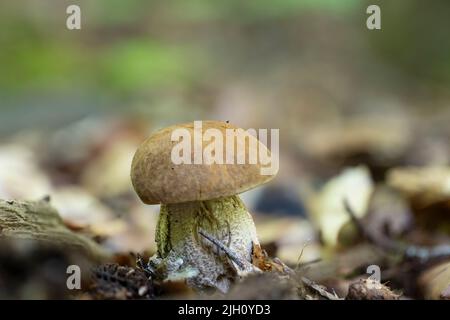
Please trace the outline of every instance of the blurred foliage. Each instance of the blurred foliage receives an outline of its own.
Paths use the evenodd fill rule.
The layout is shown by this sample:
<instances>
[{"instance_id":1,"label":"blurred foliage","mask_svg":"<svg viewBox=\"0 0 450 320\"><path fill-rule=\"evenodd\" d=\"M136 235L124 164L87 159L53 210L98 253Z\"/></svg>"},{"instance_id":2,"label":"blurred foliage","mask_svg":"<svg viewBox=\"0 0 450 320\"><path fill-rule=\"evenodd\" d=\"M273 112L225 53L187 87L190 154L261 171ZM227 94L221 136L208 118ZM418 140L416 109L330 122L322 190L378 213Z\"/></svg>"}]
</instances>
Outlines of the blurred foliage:
<instances>
[{"instance_id":1,"label":"blurred foliage","mask_svg":"<svg viewBox=\"0 0 450 320\"><path fill-rule=\"evenodd\" d=\"M236 22L247 22L249 21L285 18L296 15L305 10L322 10L326 12L337 13L347 13L358 4L358 0L347 0L343 1L335 0L305 0L301 1L295 0L288 0L272 1L268 0L250 1L241 1L237 0L223 1L216 1L200 0L186 1L179 0L171 2L170 7L176 17L183 20L200 21L226 20Z\"/></svg>"},{"instance_id":2,"label":"blurred foliage","mask_svg":"<svg viewBox=\"0 0 450 320\"><path fill-rule=\"evenodd\" d=\"M174 48L151 42L142 39L132 40L128 41L123 41L113 46L108 48L104 54L100 54L99 58L102 83L110 85L113 89L129 91L138 91L160 85L170 85L175 86L180 82L187 82L193 75L194 58L183 48Z\"/></svg>"},{"instance_id":3,"label":"blurred foliage","mask_svg":"<svg viewBox=\"0 0 450 320\"><path fill-rule=\"evenodd\" d=\"M419 0L377 1L382 9L382 31L373 33L365 28L366 8L372 1L344 0L214 1L206 0L142 1L98 0L56 1L9 0L0 2L0 20L4 29L0 36L0 106L2 110L33 107L33 118L47 118L48 111L40 105L59 105L61 116L63 108L96 109L101 99L106 106L140 113L144 108L146 114L169 120L160 114L173 116L172 120L191 114L181 109L197 108L210 111L220 101L221 93L231 86L238 86L243 79L258 86L254 95L284 89L280 95L286 108L297 101L303 87L302 97L309 96L307 86L316 87L320 102L344 109L349 105L361 103L371 104L371 97L364 98L369 88L354 88L354 84L370 87L379 84L378 90L402 89L402 84L414 81L419 85L444 87L450 80L450 42L447 35L450 21L447 17L450 7L448 0L436 0L430 5ZM79 4L82 9L82 31L68 31L65 26L66 7L70 4ZM68 102L61 104L57 97L63 96ZM359 102L351 101L353 97L359 98Z\"/></svg>"},{"instance_id":4,"label":"blurred foliage","mask_svg":"<svg viewBox=\"0 0 450 320\"><path fill-rule=\"evenodd\" d=\"M435 83L450 83L450 39L449 35L450 25L449 13L450 9L450 2L446 0L435 0L431 2L426 2L419 0L405 0L391 1L385 0L379 2L382 9L382 18L383 30L379 33L367 32L367 36L372 40L374 49L387 61L394 67L400 69L414 78Z\"/></svg>"},{"instance_id":5,"label":"blurred foliage","mask_svg":"<svg viewBox=\"0 0 450 320\"><path fill-rule=\"evenodd\" d=\"M65 28L65 6L70 2L66 1L53 6L50 1L46 1L40 6L30 1L20 3L3 2L0 6L0 18L6 31L0 39L3 49L0 53L2 68L0 76L0 86L3 90L46 89L55 90L69 88L74 85L87 87L94 84L121 93L139 92L147 87L190 82L197 66L193 60L200 55L201 48L194 53L189 44L174 46L162 40L170 33L172 28L165 30L157 29L162 32L154 35L148 28L155 21L164 21L163 25L209 22L246 23L256 20L284 19L296 15L304 10L323 10L335 13L345 13L355 6L357 1L320 0L312 1L283 0L275 2L264 0L254 2L193 0L188 2L177 0L163 5L161 1L113 1L75 1L82 6L83 35L68 32ZM130 27L136 33L129 35L121 35L121 29ZM109 39L109 32L113 32L113 37ZM108 39L102 40L105 32ZM103 28L113 28L108 32ZM92 46L94 39L98 43Z\"/></svg>"}]
</instances>

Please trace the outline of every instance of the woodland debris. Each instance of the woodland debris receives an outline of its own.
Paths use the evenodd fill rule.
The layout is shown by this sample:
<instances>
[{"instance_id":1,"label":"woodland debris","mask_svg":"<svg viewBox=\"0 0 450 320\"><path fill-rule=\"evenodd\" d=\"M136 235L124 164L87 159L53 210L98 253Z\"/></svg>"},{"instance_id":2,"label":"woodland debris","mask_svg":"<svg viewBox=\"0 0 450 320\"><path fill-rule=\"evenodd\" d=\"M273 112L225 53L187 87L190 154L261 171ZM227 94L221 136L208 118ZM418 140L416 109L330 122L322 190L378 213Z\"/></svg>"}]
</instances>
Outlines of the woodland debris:
<instances>
[{"instance_id":1,"label":"woodland debris","mask_svg":"<svg viewBox=\"0 0 450 320\"><path fill-rule=\"evenodd\" d=\"M382 249L390 251L391 253L400 255L408 259L417 259L424 263L434 259L439 259L450 256L450 245L445 244L428 247L412 245L409 245L397 242L381 234L376 235L370 232L366 226L358 219L346 199L344 199L344 205L349 215L361 234L370 242L376 246L380 247Z\"/></svg>"},{"instance_id":2,"label":"woodland debris","mask_svg":"<svg viewBox=\"0 0 450 320\"><path fill-rule=\"evenodd\" d=\"M393 117L388 118L384 117L370 116L359 116L344 119L340 125L327 123L326 125L320 126L309 131L303 142L305 149L317 158L333 159L345 157L350 157L357 154L367 154L372 157L395 159L401 156L411 142L411 138L409 124L404 115L399 116L393 112Z\"/></svg>"},{"instance_id":3,"label":"woodland debris","mask_svg":"<svg viewBox=\"0 0 450 320\"><path fill-rule=\"evenodd\" d=\"M450 166L439 165L441 166L415 167L408 167L396 168L389 171L387 177L387 183L394 188L402 193L402 194L408 201L414 213L416 225L424 230L432 232L439 232L445 234L450 235Z\"/></svg>"},{"instance_id":4,"label":"woodland debris","mask_svg":"<svg viewBox=\"0 0 450 320\"><path fill-rule=\"evenodd\" d=\"M61 247L46 245L44 243L28 239L4 238L0 240L0 299L70 299L80 292L79 290L69 290L67 285L68 275L67 270L69 265L76 265L80 267L80 289L86 289L90 280L88 274L93 265L92 261L89 261L86 256L78 252Z\"/></svg>"},{"instance_id":5,"label":"woodland debris","mask_svg":"<svg viewBox=\"0 0 450 320\"><path fill-rule=\"evenodd\" d=\"M411 199L420 206L426 206L443 201L450 201L450 167L446 166L434 166L432 167L413 167L397 168L393 169L388 172L387 181L388 185L389 185L403 193L407 198Z\"/></svg>"},{"instance_id":6,"label":"woodland debris","mask_svg":"<svg viewBox=\"0 0 450 320\"><path fill-rule=\"evenodd\" d=\"M33 149L24 145L10 143L8 144L0 144L0 198L9 199L38 199L43 194L47 194L53 191L53 188L50 179L41 169L37 164L38 160Z\"/></svg>"},{"instance_id":7,"label":"woodland debris","mask_svg":"<svg viewBox=\"0 0 450 320\"><path fill-rule=\"evenodd\" d=\"M355 270L365 268L369 265L373 264L382 265L386 258L386 253L373 245L365 244L359 244L329 260L323 260L308 264L300 269L303 275L315 281L322 281L326 279L345 277L355 272Z\"/></svg>"},{"instance_id":8,"label":"woodland debris","mask_svg":"<svg viewBox=\"0 0 450 320\"><path fill-rule=\"evenodd\" d=\"M137 268L124 266L120 266L117 264L105 264L99 266L93 270L92 274L93 282L89 292L91 297L95 299L121 300L132 299L153 299L155 294L154 289L155 289L151 278L148 278L144 271Z\"/></svg>"},{"instance_id":9,"label":"woodland debris","mask_svg":"<svg viewBox=\"0 0 450 320\"><path fill-rule=\"evenodd\" d=\"M327 298L329 300L341 300L343 299L339 298L337 294L328 292L325 286L321 285L320 285L305 277L302 277L301 279L303 283L309 287L314 290L318 293L323 297Z\"/></svg>"},{"instance_id":10,"label":"woodland debris","mask_svg":"<svg viewBox=\"0 0 450 320\"><path fill-rule=\"evenodd\" d=\"M94 262L100 262L110 260L111 258L110 254L92 240L82 235L74 233L66 227L58 213L50 204L48 198L38 201L8 201L0 200L0 238L9 239L23 239L32 240L40 242L44 245L71 250L78 252Z\"/></svg>"},{"instance_id":11,"label":"woodland debris","mask_svg":"<svg viewBox=\"0 0 450 320\"><path fill-rule=\"evenodd\" d=\"M376 280L368 278L370 279L361 279L353 283L349 286L348 293L346 299L349 300L398 300L400 296L392 291L385 285Z\"/></svg>"},{"instance_id":12,"label":"woodland debris","mask_svg":"<svg viewBox=\"0 0 450 320\"><path fill-rule=\"evenodd\" d=\"M268 259L266 264L270 264L277 267L271 269L277 270L279 275L283 275L292 281L292 282L297 283L297 287L299 288L299 296L306 299L311 299L312 297L310 293L311 291L317 295L317 294L326 299L331 300L341 300L336 293L332 293L328 292L326 287L323 286L304 276L299 272L290 268L279 259L275 258L273 259Z\"/></svg>"},{"instance_id":13,"label":"woodland debris","mask_svg":"<svg viewBox=\"0 0 450 320\"><path fill-rule=\"evenodd\" d=\"M369 201L374 188L369 171L365 166L358 166L360 167L348 168L325 184L321 191L314 197L310 203L310 207L313 221L321 232L322 239L327 246L336 246L340 229L350 220L342 204L342 199L346 198L350 200L356 216L359 218L363 217L366 213L369 205Z\"/></svg>"},{"instance_id":14,"label":"woodland debris","mask_svg":"<svg viewBox=\"0 0 450 320\"><path fill-rule=\"evenodd\" d=\"M103 236L108 236L111 232L105 232L104 230L108 225L111 230L111 226L114 225L114 217L110 209L85 189L77 186L61 186L52 193L52 204L58 211L65 224L82 229L88 229L93 230L96 235Z\"/></svg>"},{"instance_id":15,"label":"woodland debris","mask_svg":"<svg viewBox=\"0 0 450 320\"><path fill-rule=\"evenodd\" d=\"M398 191L382 184L377 186L372 196L367 216L363 220L368 229L374 234L385 235L392 237L397 237L403 235L412 228L413 218L411 210L408 203L401 195Z\"/></svg>"},{"instance_id":16,"label":"woodland debris","mask_svg":"<svg viewBox=\"0 0 450 320\"><path fill-rule=\"evenodd\" d=\"M212 298L216 298L234 300L288 300L299 299L297 291L296 283L290 279L282 276L281 278L279 274L268 272L262 273L252 274L241 281L231 286L230 291L224 296L213 295Z\"/></svg>"},{"instance_id":17,"label":"woodland debris","mask_svg":"<svg viewBox=\"0 0 450 320\"><path fill-rule=\"evenodd\" d=\"M238 273L260 272L260 270L255 266L251 263L244 259L243 259L230 249L221 242L213 237L203 230L199 230L198 233L216 246L220 250L224 252L230 260L234 262L237 266L239 270L238 269Z\"/></svg>"},{"instance_id":18,"label":"woodland debris","mask_svg":"<svg viewBox=\"0 0 450 320\"><path fill-rule=\"evenodd\" d=\"M272 217L271 216L257 217L256 222L259 240L262 245L272 256L276 256L289 265L293 265L297 263L299 256L299 247L302 251L302 262L309 262L321 257L319 240L317 236L317 232L309 220L300 218L296 216L290 217L276 215Z\"/></svg>"},{"instance_id":19,"label":"woodland debris","mask_svg":"<svg viewBox=\"0 0 450 320\"><path fill-rule=\"evenodd\" d=\"M297 273L277 258L272 259L267 256L266 252L261 249L259 245L253 245L253 255L252 264L239 257L230 249L222 244L212 236L206 234L200 230L199 233L217 246L220 250L224 251L227 255L240 269L237 273L241 276L246 276L244 279L257 274L270 274L277 279L279 283L286 282L286 281L297 288L302 286L300 282L316 293L330 300L339 300L339 298L336 294L332 294L327 291L326 288L305 277L298 277ZM282 286L278 288L284 288L287 286ZM266 282L264 286L268 286ZM253 285L251 290L254 290ZM302 294L306 296L306 293Z\"/></svg>"},{"instance_id":20,"label":"woodland debris","mask_svg":"<svg viewBox=\"0 0 450 320\"><path fill-rule=\"evenodd\" d=\"M443 299L450 300L450 259L434 266L423 272L419 278L419 285L425 298L428 299Z\"/></svg>"}]
</instances>

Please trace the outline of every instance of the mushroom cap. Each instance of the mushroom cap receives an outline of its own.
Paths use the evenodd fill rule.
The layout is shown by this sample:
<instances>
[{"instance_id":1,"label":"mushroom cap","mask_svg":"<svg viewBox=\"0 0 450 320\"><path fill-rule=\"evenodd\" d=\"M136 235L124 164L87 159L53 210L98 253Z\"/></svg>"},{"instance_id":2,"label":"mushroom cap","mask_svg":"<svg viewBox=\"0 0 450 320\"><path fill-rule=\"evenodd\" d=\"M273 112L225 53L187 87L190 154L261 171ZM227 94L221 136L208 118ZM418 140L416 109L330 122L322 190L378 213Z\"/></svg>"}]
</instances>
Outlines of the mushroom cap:
<instances>
[{"instance_id":1,"label":"mushroom cap","mask_svg":"<svg viewBox=\"0 0 450 320\"><path fill-rule=\"evenodd\" d=\"M249 152L265 152L273 162L269 149L255 137L244 130L224 122L216 121L202 121L202 135L208 129L216 129L222 133L223 149L223 164L216 163L204 164L194 164L194 123L179 124L162 129L154 133L139 146L132 161L131 178L134 189L142 201L147 204L169 204L196 201L202 201L235 195L267 182L276 175L261 175L261 168L268 167L260 164L260 158L258 153L256 164L249 164ZM191 164L182 163L174 164L171 157L172 149L183 139L176 139L172 142L172 132L176 129L181 129L190 133L191 141ZM232 129L236 136L234 140L234 159L233 164L226 164L225 160L227 155L226 138L226 129ZM244 140L245 152L245 159L244 164L237 164L237 145L242 146ZM195 140L203 155L208 145L215 143L215 138L203 142ZM195 133L199 136L200 132L198 129ZM206 156L211 153L207 152Z\"/></svg>"}]
</instances>

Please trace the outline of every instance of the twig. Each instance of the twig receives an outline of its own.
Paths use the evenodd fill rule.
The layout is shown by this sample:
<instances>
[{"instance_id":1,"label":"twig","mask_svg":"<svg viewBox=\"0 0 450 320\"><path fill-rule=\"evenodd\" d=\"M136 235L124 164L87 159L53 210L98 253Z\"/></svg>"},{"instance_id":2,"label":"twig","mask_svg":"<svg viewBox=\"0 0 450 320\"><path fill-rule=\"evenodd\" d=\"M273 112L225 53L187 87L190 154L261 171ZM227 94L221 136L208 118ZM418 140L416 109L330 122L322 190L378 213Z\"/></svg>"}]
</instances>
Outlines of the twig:
<instances>
[{"instance_id":1,"label":"twig","mask_svg":"<svg viewBox=\"0 0 450 320\"><path fill-rule=\"evenodd\" d=\"M305 285L317 292L322 296L330 300L342 300L344 299L338 297L336 293L331 293L326 290L323 286L306 277L302 276L301 275L300 279L304 285ZM290 275L296 278L297 276L297 272L283 263L280 259L276 258L275 257L274 261L282 266L284 271L285 272L289 275Z\"/></svg>"},{"instance_id":2,"label":"twig","mask_svg":"<svg viewBox=\"0 0 450 320\"><path fill-rule=\"evenodd\" d=\"M229 248L224 245L223 243L212 236L208 234L204 231L199 229L198 233L209 241L215 245L221 250L243 271L259 271L259 269L258 269L249 262L241 258L234 252Z\"/></svg>"},{"instance_id":3,"label":"twig","mask_svg":"<svg viewBox=\"0 0 450 320\"><path fill-rule=\"evenodd\" d=\"M148 266L148 264L145 264L143 260L143 257L138 253L134 256L136 256L136 265L138 269L140 269L145 272L147 276L152 277L154 277L154 273Z\"/></svg>"},{"instance_id":4,"label":"twig","mask_svg":"<svg viewBox=\"0 0 450 320\"><path fill-rule=\"evenodd\" d=\"M322 296L330 300L343 300L343 299L338 297L336 293L333 294L327 291L323 286L318 284L311 280L305 277L301 277L302 282L309 287L317 292Z\"/></svg>"},{"instance_id":5,"label":"twig","mask_svg":"<svg viewBox=\"0 0 450 320\"><path fill-rule=\"evenodd\" d=\"M396 252L403 252L405 248L404 248L395 242L387 238L383 237L374 237L371 233L361 222L356 216L347 199L343 199L343 204L346 211L349 215L352 221L362 236L366 238L370 242L375 245L384 249Z\"/></svg>"},{"instance_id":6,"label":"twig","mask_svg":"<svg viewBox=\"0 0 450 320\"><path fill-rule=\"evenodd\" d=\"M297 261L296 265L295 270L299 270L298 269L300 265L300 262L304 252L304 250L306 247L308 243L305 243L302 248L298 258Z\"/></svg>"}]
</instances>

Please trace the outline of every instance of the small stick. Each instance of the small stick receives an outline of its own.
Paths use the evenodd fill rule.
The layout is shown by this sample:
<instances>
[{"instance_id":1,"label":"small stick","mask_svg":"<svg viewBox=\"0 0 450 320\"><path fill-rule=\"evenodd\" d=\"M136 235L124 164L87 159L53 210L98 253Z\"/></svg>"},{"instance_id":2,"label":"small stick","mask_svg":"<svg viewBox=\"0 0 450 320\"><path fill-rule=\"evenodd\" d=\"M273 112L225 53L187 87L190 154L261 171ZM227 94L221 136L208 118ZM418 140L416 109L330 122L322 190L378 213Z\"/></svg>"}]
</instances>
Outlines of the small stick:
<instances>
[{"instance_id":1,"label":"small stick","mask_svg":"<svg viewBox=\"0 0 450 320\"><path fill-rule=\"evenodd\" d=\"M232 250L227 247L221 242L212 236L208 234L203 230L199 230L198 233L218 247L221 250L244 271L255 271L259 272L260 270L249 262L237 256ZM337 294L332 294L327 291L320 285L309 279L305 277L301 277L302 282L309 287L317 292L324 297L330 300L343 300L336 295ZM292 275L296 275L295 271L286 265L280 260L276 258L274 261L282 266L286 273Z\"/></svg>"},{"instance_id":2,"label":"small stick","mask_svg":"<svg viewBox=\"0 0 450 320\"><path fill-rule=\"evenodd\" d=\"M140 269L145 272L147 276L153 277L154 276L154 272L148 267L148 264L146 265L143 260L143 257L138 253L134 256L136 256L136 267Z\"/></svg>"},{"instance_id":3,"label":"small stick","mask_svg":"<svg viewBox=\"0 0 450 320\"><path fill-rule=\"evenodd\" d=\"M346 211L349 215L352 221L360 233L364 237L371 243L388 250L392 251L401 252L405 249L393 241L387 238L381 238L379 239L374 237L366 228L356 216L347 199L343 199L343 204Z\"/></svg>"},{"instance_id":4,"label":"small stick","mask_svg":"<svg viewBox=\"0 0 450 320\"><path fill-rule=\"evenodd\" d=\"M300 279L303 283L305 285L317 292L322 296L330 300L342 300L344 299L338 297L336 293L332 294L326 290L323 286L306 277L302 276L301 275ZM275 257L274 261L282 266L286 273L294 277L298 274L293 269L289 267L285 264L279 259Z\"/></svg>"},{"instance_id":5,"label":"small stick","mask_svg":"<svg viewBox=\"0 0 450 320\"><path fill-rule=\"evenodd\" d=\"M198 233L209 241L215 245L221 250L243 271L257 271L257 268L254 266L249 262L241 258L234 252L229 248L224 245L223 243L212 236L208 234L204 231L199 229Z\"/></svg>"},{"instance_id":6,"label":"small stick","mask_svg":"<svg viewBox=\"0 0 450 320\"><path fill-rule=\"evenodd\" d=\"M309 287L316 291L321 295L326 298L330 300L343 300L343 299L338 297L336 293L332 294L325 289L320 285L309 279L305 277L301 277L302 282Z\"/></svg>"}]
</instances>

